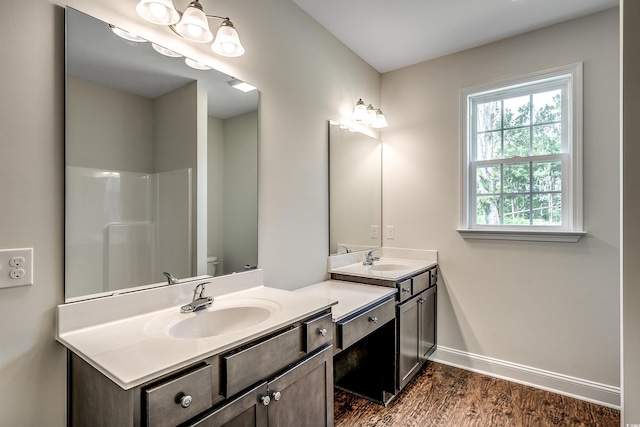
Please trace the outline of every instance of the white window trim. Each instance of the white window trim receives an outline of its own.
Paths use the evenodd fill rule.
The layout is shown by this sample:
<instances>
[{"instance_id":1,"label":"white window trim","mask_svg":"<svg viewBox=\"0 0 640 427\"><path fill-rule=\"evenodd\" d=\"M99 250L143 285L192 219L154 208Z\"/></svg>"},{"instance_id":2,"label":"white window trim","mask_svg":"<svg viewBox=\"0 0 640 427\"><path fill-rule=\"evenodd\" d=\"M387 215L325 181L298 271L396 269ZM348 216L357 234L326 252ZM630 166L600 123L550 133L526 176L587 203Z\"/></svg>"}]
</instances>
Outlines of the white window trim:
<instances>
[{"instance_id":1,"label":"white window trim","mask_svg":"<svg viewBox=\"0 0 640 427\"><path fill-rule=\"evenodd\" d=\"M460 90L460 150L461 154L460 209L460 226L457 230L463 238L477 239L576 242L586 233L583 229L583 121L583 66L581 62L523 75L504 78ZM569 177L563 177L563 186L568 184L567 195L572 204L569 214L567 226L562 228L550 226L511 227L507 226L471 226L469 215L470 200L469 175L469 161L468 156L471 152L471 140L469 132L472 128L468 114L469 97L501 88L525 85L537 80L552 79L569 74L570 78L567 95L571 104L568 126L569 153L571 157L571 173Z\"/></svg>"}]
</instances>

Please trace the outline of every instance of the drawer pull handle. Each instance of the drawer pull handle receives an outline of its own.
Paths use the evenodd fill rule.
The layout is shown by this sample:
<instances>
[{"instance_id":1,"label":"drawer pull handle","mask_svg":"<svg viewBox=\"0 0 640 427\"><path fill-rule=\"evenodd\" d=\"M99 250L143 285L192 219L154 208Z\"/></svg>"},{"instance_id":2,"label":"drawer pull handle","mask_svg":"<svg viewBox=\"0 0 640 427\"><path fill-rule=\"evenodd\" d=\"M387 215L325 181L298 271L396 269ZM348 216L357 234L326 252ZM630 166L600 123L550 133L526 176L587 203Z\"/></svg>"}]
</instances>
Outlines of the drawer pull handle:
<instances>
[{"instance_id":1,"label":"drawer pull handle","mask_svg":"<svg viewBox=\"0 0 640 427\"><path fill-rule=\"evenodd\" d=\"M191 404L193 399L192 396L188 395L183 395L179 400L180 405L184 408L188 408Z\"/></svg>"},{"instance_id":2,"label":"drawer pull handle","mask_svg":"<svg viewBox=\"0 0 640 427\"><path fill-rule=\"evenodd\" d=\"M375 323L377 323L378 322L378 318L376 317L369 317L369 321Z\"/></svg>"},{"instance_id":3,"label":"drawer pull handle","mask_svg":"<svg viewBox=\"0 0 640 427\"><path fill-rule=\"evenodd\" d=\"M320 327L317 331L318 334L324 337L327 335L327 329L325 328L320 329Z\"/></svg>"},{"instance_id":4,"label":"drawer pull handle","mask_svg":"<svg viewBox=\"0 0 640 427\"><path fill-rule=\"evenodd\" d=\"M410 289L406 288L401 288L401 291L404 293L409 293L411 292Z\"/></svg>"},{"instance_id":5,"label":"drawer pull handle","mask_svg":"<svg viewBox=\"0 0 640 427\"><path fill-rule=\"evenodd\" d=\"M275 401L279 401L281 398L281 393L278 391L277 391L273 393L272 396Z\"/></svg>"},{"instance_id":6,"label":"drawer pull handle","mask_svg":"<svg viewBox=\"0 0 640 427\"><path fill-rule=\"evenodd\" d=\"M261 398L260 398L264 406L268 406L271 400L269 396L261 396Z\"/></svg>"}]
</instances>

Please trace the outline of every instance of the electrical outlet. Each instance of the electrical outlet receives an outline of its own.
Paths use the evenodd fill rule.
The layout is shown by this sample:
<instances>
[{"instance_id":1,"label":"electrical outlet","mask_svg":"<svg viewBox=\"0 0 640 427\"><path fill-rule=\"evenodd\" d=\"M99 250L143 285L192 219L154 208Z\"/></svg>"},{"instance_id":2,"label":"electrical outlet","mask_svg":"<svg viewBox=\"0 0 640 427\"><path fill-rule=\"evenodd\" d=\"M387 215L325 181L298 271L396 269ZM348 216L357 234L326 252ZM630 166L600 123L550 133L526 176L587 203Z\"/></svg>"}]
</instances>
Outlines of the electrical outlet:
<instances>
[{"instance_id":1,"label":"electrical outlet","mask_svg":"<svg viewBox=\"0 0 640 427\"><path fill-rule=\"evenodd\" d=\"M20 249L8 249L0 250L0 288L5 288L30 285L33 284L33 248L22 248Z\"/></svg>"},{"instance_id":2,"label":"electrical outlet","mask_svg":"<svg viewBox=\"0 0 640 427\"><path fill-rule=\"evenodd\" d=\"M379 229L378 225L371 225L370 228L370 237L373 239L377 239L379 235Z\"/></svg>"},{"instance_id":3,"label":"electrical outlet","mask_svg":"<svg viewBox=\"0 0 640 427\"><path fill-rule=\"evenodd\" d=\"M395 239L395 227L393 226L386 226L386 238L389 239Z\"/></svg>"}]
</instances>

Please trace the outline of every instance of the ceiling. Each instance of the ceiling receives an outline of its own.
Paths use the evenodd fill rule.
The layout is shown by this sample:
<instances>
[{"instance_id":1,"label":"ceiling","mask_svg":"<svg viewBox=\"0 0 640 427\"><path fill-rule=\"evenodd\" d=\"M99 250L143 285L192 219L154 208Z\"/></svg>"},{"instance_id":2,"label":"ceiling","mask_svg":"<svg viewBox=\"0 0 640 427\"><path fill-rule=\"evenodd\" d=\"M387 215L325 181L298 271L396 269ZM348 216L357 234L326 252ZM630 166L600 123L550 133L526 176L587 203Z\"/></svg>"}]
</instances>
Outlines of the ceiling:
<instances>
[{"instance_id":1,"label":"ceiling","mask_svg":"<svg viewBox=\"0 0 640 427\"><path fill-rule=\"evenodd\" d=\"M438 57L464 50L618 6L620 0L292 0L300 7L365 61L381 73L390 71Z\"/></svg>"}]
</instances>

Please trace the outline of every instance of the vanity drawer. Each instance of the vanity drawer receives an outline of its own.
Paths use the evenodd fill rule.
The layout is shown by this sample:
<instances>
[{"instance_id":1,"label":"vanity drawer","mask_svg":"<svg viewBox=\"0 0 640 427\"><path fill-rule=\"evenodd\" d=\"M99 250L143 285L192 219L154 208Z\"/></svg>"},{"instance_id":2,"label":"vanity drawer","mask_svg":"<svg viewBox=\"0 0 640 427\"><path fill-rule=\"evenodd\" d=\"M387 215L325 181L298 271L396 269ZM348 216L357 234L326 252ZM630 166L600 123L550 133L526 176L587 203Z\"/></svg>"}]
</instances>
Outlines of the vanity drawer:
<instances>
[{"instance_id":1,"label":"vanity drawer","mask_svg":"<svg viewBox=\"0 0 640 427\"><path fill-rule=\"evenodd\" d=\"M209 364L153 387L149 388L144 391L146 406L146 425L155 427L174 426L183 422L210 408L212 404L212 368Z\"/></svg>"},{"instance_id":2,"label":"vanity drawer","mask_svg":"<svg viewBox=\"0 0 640 427\"><path fill-rule=\"evenodd\" d=\"M228 398L261 380L272 376L303 356L301 342L302 327L293 327L292 328L260 341L242 347L222 357L222 375L224 387L224 395Z\"/></svg>"},{"instance_id":3,"label":"vanity drawer","mask_svg":"<svg viewBox=\"0 0 640 427\"><path fill-rule=\"evenodd\" d=\"M326 314L321 316L304 322L305 336L306 340L305 345L305 351L308 353L326 344L331 344L333 341L333 331L334 327L332 319L331 313Z\"/></svg>"},{"instance_id":4,"label":"vanity drawer","mask_svg":"<svg viewBox=\"0 0 640 427\"><path fill-rule=\"evenodd\" d=\"M429 270L425 272L420 274L413 277L412 290L412 295L416 295L429 287L431 274Z\"/></svg>"},{"instance_id":5,"label":"vanity drawer","mask_svg":"<svg viewBox=\"0 0 640 427\"><path fill-rule=\"evenodd\" d=\"M398 283L397 288L398 286L398 298L400 302L402 302L411 297L413 293L412 290L412 280L410 279L405 280L405 281Z\"/></svg>"},{"instance_id":6,"label":"vanity drawer","mask_svg":"<svg viewBox=\"0 0 640 427\"><path fill-rule=\"evenodd\" d=\"M395 301L391 299L385 302L343 322L338 322L339 348L345 349L359 340L395 318Z\"/></svg>"}]
</instances>

